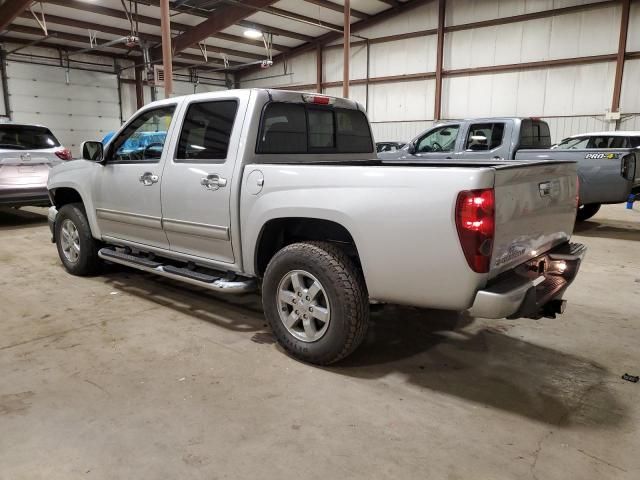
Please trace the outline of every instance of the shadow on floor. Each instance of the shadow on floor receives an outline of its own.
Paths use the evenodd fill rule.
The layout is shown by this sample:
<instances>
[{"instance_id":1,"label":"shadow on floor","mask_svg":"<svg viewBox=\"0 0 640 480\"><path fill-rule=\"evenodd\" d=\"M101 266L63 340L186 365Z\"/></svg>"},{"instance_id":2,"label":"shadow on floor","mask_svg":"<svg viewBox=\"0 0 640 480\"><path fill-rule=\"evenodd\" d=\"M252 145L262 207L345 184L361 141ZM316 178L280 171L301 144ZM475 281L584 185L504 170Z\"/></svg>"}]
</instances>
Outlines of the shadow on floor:
<instances>
[{"instance_id":1,"label":"shadow on floor","mask_svg":"<svg viewBox=\"0 0 640 480\"><path fill-rule=\"evenodd\" d=\"M507 411L553 425L584 424L595 426L618 424L626 418L626 412L605 382L613 377L605 368L587 359L567 354L506 335L504 331L497 328L465 329L473 320L464 315L440 311L390 307L372 315L372 323L366 341L353 355L329 370L345 376L370 379L382 378L390 374L399 373L405 376L406 381L421 388L472 401L478 404Z\"/></svg>"},{"instance_id":2,"label":"shadow on floor","mask_svg":"<svg viewBox=\"0 0 640 480\"><path fill-rule=\"evenodd\" d=\"M590 220L576 223L574 233L580 236L640 241L640 222L604 219L602 220Z\"/></svg>"},{"instance_id":3,"label":"shadow on floor","mask_svg":"<svg viewBox=\"0 0 640 480\"><path fill-rule=\"evenodd\" d=\"M109 265L104 275L106 282L114 288L158 304L176 311L211 323L229 330L241 332L255 332L264 331L267 325L263 315L260 297L254 294L240 295L236 296L220 294L196 287L184 284L151 274L139 273L114 265Z\"/></svg>"},{"instance_id":4,"label":"shadow on floor","mask_svg":"<svg viewBox=\"0 0 640 480\"><path fill-rule=\"evenodd\" d=\"M410 383L424 389L460 398L553 425L587 424L594 427L619 424L628 414L605 383L613 377L605 368L591 361L506 335L503 322L501 328L474 328L473 318L452 312L387 306L373 314L367 339L353 355L327 370L341 375L367 379L381 379L389 375L400 374ZM229 330L254 334L250 340L263 344L274 343L262 311L259 295L225 296L151 275L110 266L104 276L112 287Z\"/></svg>"},{"instance_id":5,"label":"shadow on floor","mask_svg":"<svg viewBox=\"0 0 640 480\"><path fill-rule=\"evenodd\" d=\"M47 224L47 209L33 209L36 211L32 211L21 209L16 209L9 207L0 207L0 231L3 231L42 226Z\"/></svg>"}]
</instances>

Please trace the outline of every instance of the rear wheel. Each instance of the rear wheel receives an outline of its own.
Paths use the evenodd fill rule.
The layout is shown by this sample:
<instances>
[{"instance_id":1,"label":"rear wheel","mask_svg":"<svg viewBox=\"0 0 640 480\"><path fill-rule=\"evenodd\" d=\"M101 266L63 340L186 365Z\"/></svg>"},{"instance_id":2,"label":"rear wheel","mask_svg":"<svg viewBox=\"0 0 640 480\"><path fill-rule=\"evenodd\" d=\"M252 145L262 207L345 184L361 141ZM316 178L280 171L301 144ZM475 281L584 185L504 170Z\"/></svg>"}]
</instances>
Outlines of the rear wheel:
<instances>
[{"instance_id":1,"label":"rear wheel","mask_svg":"<svg viewBox=\"0 0 640 480\"><path fill-rule=\"evenodd\" d=\"M601 204L593 203L595 204L590 204L580 205L578 208L576 217L578 221L584 221L594 216L599 210L601 208Z\"/></svg>"},{"instance_id":2,"label":"rear wheel","mask_svg":"<svg viewBox=\"0 0 640 480\"><path fill-rule=\"evenodd\" d=\"M267 267L263 282L263 305L266 317L278 342L293 357L315 364L324 365L336 362L352 353L364 339L369 322L368 298L362 273L344 251L328 242L309 242L290 245L277 252Z\"/></svg>"},{"instance_id":3,"label":"rear wheel","mask_svg":"<svg viewBox=\"0 0 640 480\"><path fill-rule=\"evenodd\" d=\"M99 244L92 236L90 228L83 205L78 203L64 205L59 211L55 222L56 241L57 249L61 260L66 270L73 275L85 276L94 274L99 272L102 262L98 256Z\"/></svg>"}]
</instances>

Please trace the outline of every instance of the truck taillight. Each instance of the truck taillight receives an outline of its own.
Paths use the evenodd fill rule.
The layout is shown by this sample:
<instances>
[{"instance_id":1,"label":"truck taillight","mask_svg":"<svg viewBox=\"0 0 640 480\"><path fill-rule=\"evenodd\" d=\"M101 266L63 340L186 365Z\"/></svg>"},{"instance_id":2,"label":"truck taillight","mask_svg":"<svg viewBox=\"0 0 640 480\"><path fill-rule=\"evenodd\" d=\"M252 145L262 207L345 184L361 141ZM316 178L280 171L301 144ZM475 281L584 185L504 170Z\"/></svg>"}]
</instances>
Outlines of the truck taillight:
<instances>
[{"instance_id":1,"label":"truck taillight","mask_svg":"<svg viewBox=\"0 0 640 480\"><path fill-rule=\"evenodd\" d=\"M66 148L61 148L63 149L56 150L55 153L57 157L63 160L72 160L72 154L70 150Z\"/></svg>"},{"instance_id":2,"label":"truck taillight","mask_svg":"<svg viewBox=\"0 0 640 480\"><path fill-rule=\"evenodd\" d=\"M478 273L485 273L489 272L495 229L495 198L493 189L482 189L459 192L456 204L456 225L460 242L467 261L472 270Z\"/></svg>"}]
</instances>

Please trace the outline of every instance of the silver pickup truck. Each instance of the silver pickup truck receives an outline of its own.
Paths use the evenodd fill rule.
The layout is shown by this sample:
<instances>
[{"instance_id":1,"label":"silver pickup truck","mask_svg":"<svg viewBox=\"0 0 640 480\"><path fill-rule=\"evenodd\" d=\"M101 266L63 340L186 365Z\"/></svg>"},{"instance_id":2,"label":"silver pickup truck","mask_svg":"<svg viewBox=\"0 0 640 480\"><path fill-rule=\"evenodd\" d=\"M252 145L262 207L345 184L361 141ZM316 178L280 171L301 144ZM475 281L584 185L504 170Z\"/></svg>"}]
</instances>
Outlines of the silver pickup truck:
<instances>
[{"instance_id":1,"label":"silver pickup truck","mask_svg":"<svg viewBox=\"0 0 640 480\"><path fill-rule=\"evenodd\" d=\"M225 294L261 291L265 314L279 343L294 357L317 364L330 364L350 354L366 336L370 303L390 303L463 311L486 318L554 316L564 310L562 295L576 275L586 248L570 241L576 210L577 183L576 163L499 161L428 164L386 164L377 159L370 127L360 104L349 100L296 92L256 89L190 95L151 103L135 114L104 148L100 142L84 142L83 159L53 168L47 184L53 206L48 216L62 265L74 275L96 274L105 260ZM151 131L168 132L157 143L132 146L131 138Z\"/></svg>"},{"instance_id":2,"label":"silver pickup truck","mask_svg":"<svg viewBox=\"0 0 640 480\"><path fill-rule=\"evenodd\" d=\"M571 160L577 162L580 184L577 220L585 220L596 214L602 204L624 202L632 191L640 186L640 168L636 168L637 157L640 153L637 148L592 148L587 142L577 142L550 150L551 138L548 123L538 118L497 117L460 120L441 123L422 133L400 150L392 152L379 153L379 158L389 161L439 161L443 160L476 161L511 159L528 161L551 160Z\"/></svg>"}]
</instances>

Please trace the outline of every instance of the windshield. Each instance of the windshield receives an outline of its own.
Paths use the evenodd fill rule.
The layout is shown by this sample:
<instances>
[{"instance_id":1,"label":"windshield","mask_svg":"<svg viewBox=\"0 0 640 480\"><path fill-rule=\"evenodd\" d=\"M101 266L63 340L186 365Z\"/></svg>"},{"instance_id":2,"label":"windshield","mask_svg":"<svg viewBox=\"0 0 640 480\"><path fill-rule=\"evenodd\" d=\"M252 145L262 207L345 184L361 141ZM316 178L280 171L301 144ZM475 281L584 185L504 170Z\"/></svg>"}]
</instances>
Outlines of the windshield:
<instances>
[{"instance_id":1,"label":"windshield","mask_svg":"<svg viewBox=\"0 0 640 480\"><path fill-rule=\"evenodd\" d=\"M556 148L559 149L596 149L619 148L627 148L630 146L629 141L629 137L614 135L597 135L595 136L584 136L565 139L558 144Z\"/></svg>"},{"instance_id":2,"label":"windshield","mask_svg":"<svg viewBox=\"0 0 640 480\"><path fill-rule=\"evenodd\" d=\"M0 125L0 148L12 150L22 150L45 149L61 146L49 129L44 127L16 125Z\"/></svg>"}]
</instances>

